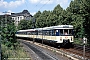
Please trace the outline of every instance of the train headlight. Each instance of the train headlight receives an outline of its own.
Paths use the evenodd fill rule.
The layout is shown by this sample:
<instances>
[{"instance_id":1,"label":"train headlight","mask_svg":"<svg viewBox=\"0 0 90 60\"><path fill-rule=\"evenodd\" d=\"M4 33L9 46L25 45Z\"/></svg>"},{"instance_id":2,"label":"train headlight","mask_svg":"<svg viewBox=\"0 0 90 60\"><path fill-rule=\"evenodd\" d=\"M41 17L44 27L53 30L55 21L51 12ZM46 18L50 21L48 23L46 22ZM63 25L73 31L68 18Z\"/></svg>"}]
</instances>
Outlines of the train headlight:
<instances>
[{"instance_id":1,"label":"train headlight","mask_svg":"<svg viewBox=\"0 0 90 60\"><path fill-rule=\"evenodd\" d=\"M60 41L62 41L62 37L60 37Z\"/></svg>"}]
</instances>

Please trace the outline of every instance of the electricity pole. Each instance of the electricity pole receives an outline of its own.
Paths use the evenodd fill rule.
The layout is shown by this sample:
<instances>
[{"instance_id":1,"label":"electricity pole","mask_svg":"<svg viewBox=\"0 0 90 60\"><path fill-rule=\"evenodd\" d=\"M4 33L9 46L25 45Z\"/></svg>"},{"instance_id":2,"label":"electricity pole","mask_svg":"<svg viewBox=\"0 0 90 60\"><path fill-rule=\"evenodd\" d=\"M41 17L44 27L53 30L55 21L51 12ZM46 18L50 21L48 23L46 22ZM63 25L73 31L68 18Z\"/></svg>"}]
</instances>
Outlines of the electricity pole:
<instances>
[{"instance_id":1,"label":"electricity pole","mask_svg":"<svg viewBox=\"0 0 90 60\"><path fill-rule=\"evenodd\" d=\"M84 43L83 48L83 60L85 60L85 44L87 44L87 38L83 37L83 45Z\"/></svg>"},{"instance_id":2,"label":"electricity pole","mask_svg":"<svg viewBox=\"0 0 90 60\"><path fill-rule=\"evenodd\" d=\"M43 26L42 28L42 46L43 44Z\"/></svg>"},{"instance_id":3,"label":"electricity pole","mask_svg":"<svg viewBox=\"0 0 90 60\"><path fill-rule=\"evenodd\" d=\"M34 17L32 21L33 25L32 29L33 27L33 31L35 27L35 20L36 22L35 18ZM33 44L35 40L34 41L35 36L34 38L35 32L35 31L34 30L33 36Z\"/></svg>"}]
</instances>

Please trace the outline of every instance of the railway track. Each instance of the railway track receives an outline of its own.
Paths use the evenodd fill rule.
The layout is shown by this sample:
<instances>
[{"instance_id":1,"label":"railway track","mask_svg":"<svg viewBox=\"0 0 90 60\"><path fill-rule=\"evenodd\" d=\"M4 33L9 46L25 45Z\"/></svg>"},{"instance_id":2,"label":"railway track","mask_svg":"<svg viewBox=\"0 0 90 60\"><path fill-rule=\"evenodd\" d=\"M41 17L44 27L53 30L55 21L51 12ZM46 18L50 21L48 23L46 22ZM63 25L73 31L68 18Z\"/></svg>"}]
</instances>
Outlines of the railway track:
<instances>
[{"instance_id":1,"label":"railway track","mask_svg":"<svg viewBox=\"0 0 90 60\"><path fill-rule=\"evenodd\" d=\"M46 48L42 48L40 47L41 46L40 44L36 43L33 44L32 42L24 40L23 41L19 40L22 43L29 47L34 53L35 56L37 56L37 57L34 57L34 60L72 60L66 57L62 57L60 54L57 54L56 52L54 52L47 49ZM37 46L37 45L39 45ZM39 46L39 47L38 46ZM43 47L44 47L44 46ZM29 50L29 49L28 50Z\"/></svg>"},{"instance_id":2,"label":"railway track","mask_svg":"<svg viewBox=\"0 0 90 60\"><path fill-rule=\"evenodd\" d=\"M83 45L76 45L75 43L74 48L76 50L83 50ZM89 53L90 53L90 47L86 46L85 49L86 52Z\"/></svg>"},{"instance_id":3,"label":"railway track","mask_svg":"<svg viewBox=\"0 0 90 60\"><path fill-rule=\"evenodd\" d=\"M33 50L38 56L45 60L45 59L47 60L51 60L53 59L49 57L43 53L39 50L32 46L27 43L23 42L23 43Z\"/></svg>"},{"instance_id":4,"label":"railway track","mask_svg":"<svg viewBox=\"0 0 90 60\"><path fill-rule=\"evenodd\" d=\"M81 56L83 56L83 45L75 45L73 49L71 49L73 52L76 51L75 53ZM90 49L87 45L85 48L85 57L90 59Z\"/></svg>"},{"instance_id":5,"label":"railway track","mask_svg":"<svg viewBox=\"0 0 90 60\"><path fill-rule=\"evenodd\" d=\"M46 45L41 46L43 45L40 43L34 43L34 44L44 48L47 49L51 50L52 51L56 52L62 55L63 56L65 56L69 58L69 59L76 60L83 60L84 59L83 54L83 49L82 51L83 47L78 46L74 45L76 46L73 48L65 49L67 48L60 48L60 49ZM90 49L88 48L87 47L86 52L85 59L88 60L90 60ZM51 58L47 58L52 60L54 59ZM32 47L32 49L34 49L37 50L36 49ZM23 43L27 45L29 44ZM56 57L55 60L57 60ZM40 57L43 58L45 57ZM24 41L26 41L25 39ZM31 42L32 42L32 41L31 40ZM38 52L36 52L36 53L37 53ZM45 54L44 53L44 55L45 55ZM40 55L39 54L39 56L40 56Z\"/></svg>"}]
</instances>

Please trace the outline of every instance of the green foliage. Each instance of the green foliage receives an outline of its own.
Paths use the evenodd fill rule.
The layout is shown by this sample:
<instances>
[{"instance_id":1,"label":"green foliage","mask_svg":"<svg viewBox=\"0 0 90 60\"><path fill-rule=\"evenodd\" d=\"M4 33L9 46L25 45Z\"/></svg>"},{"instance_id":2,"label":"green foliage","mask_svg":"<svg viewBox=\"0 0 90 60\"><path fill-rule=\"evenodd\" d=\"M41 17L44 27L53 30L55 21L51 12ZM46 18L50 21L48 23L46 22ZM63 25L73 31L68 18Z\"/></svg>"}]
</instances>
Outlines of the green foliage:
<instances>
[{"instance_id":1,"label":"green foliage","mask_svg":"<svg viewBox=\"0 0 90 60\"><path fill-rule=\"evenodd\" d=\"M74 41L75 44L83 45L83 40L80 38L75 38Z\"/></svg>"},{"instance_id":2,"label":"green foliage","mask_svg":"<svg viewBox=\"0 0 90 60\"><path fill-rule=\"evenodd\" d=\"M4 18L1 18L1 43L5 45L6 45L6 46L11 48L11 46L15 46L14 43L16 43L16 39L15 35L16 31L16 27L14 26L13 19L12 21L10 16L9 18L8 16ZM7 21L6 22L6 20L7 20Z\"/></svg>"},{"instance_id":3,"label":"green foliage","mask_svg":"<svg viewBox=\"0 0 90 60\"><path fill-rule=\"evenodd\" d=\"M33 25L32 20L29 20L27 24L28 28L29 29L33 28ZM27 29L27 28L26 27L26 29Z\"/></svg>"},{"instance_id":4,"label":"green foliage","mask_svg":"<svg viewBox=\"0 0 90 60\"><path fill-rule=\"evenodd\" d=\"M60 13L64 10L63 9L59 4L54 8L53 13L54 14L58 16L62 14Z\"/></svg>"},{"instance_id":5,"label":"green foliage","mask_svg":"<svg viewBox=\"0 0 90 60\"><path fill-rule=\"evenodd\" d=\"M75 0L71 2L70 7L67 8L67 11L71 12L73 15L72 16L72 20L71 24L73 24L75 28L76 31L75 32L76 34L75 35L79 37L77 38L81 37L82 38L84 36L88 38L88 42L90 42L89 38L90 40L90 26L89 28L90 24L89 21L90 23L90 3L89 5L90 1L89 0L85 1L87 0Z\"/></svg>"},{"instance_id":6,"label":"green foliage","mask_svg":"<svg viewBox=\"0 0 90 60\"><path fill-rule=\"evenodd\" d=\"M19 24L18 25L18 29L21 30L27 29L28 27L27 22L28 24L28 20L21 20Z\"/></svg>"},{"instance_id":7,"label":"green foliage","mask_svg":"<svg viewBox=\"0 0 90 60\"><path fill-rule=\"evenodd\" d=\"M10 59L8 58L13 58L9 60L13 60L14 58L16 60L15 58L17 58L17 60L18 60L22 60L20 58L24 59L25 58L30 58L29 54L24 50L23 46L19 45L17 47L14 51L14 49L10 49L10 48L2 44L1 47L2 47L1 51L2 49L1 53L1 57L2 55L1 60L8 60ZM12 48L13 48L13 47L12 46Z\"/></svg>"},{"instance_id":8,"label":"green foliage","mask_svg":"<svg viewBox=\"0 0 90 60\"><path fill-rule=\"evenodd\" d=\"M36 23L36 27L38 27L38 28L47 26L47 22L46 24L47 20L47 19L49 15L50 11L45 11L47 10L43 11L41 15L37 18Z\"/></svg>"}]
</instances>

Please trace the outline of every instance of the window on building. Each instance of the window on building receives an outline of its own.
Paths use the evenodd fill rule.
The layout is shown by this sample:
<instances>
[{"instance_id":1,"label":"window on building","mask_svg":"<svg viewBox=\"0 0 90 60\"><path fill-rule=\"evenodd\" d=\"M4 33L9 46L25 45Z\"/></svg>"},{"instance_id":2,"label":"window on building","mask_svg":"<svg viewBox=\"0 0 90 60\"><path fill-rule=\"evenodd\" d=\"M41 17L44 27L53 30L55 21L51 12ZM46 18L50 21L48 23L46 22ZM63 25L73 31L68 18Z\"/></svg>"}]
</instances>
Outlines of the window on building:
<instances>
[{"instance_id":1,"label":"window on building","mask_svg":"<svg viewBox=\"0 0 90 60\"><path fill-rule=\"evenodd\" d=\"M18 19L19 21L19 16Z\"/></svg>"},{"instance_id":2,"label":"window on building","mask_svg":"<svg viewBox=\"0 0 90 60\"><path fill-rule=\"evenodd\" d=\"M22 18L23 17L20 17L20 21Z\"/></svg>"},{"instance_id":3,"label":"window on building","mask_svg":"<svg viewBox=\"0 0 90 60\"><path fill-rule=\"evenodd\" d=\"M16 20L17 20L16 16L15 19Z\"/></svg>"},{"instance_id":4,"label":"window on building","mask_svg":"<svg viewBox=\"0 0 90 60\"><path fill-rule=\"evenodd\" d=\"M14 18L11 19L14 20Z\"/></svg>"}]
</instances>

